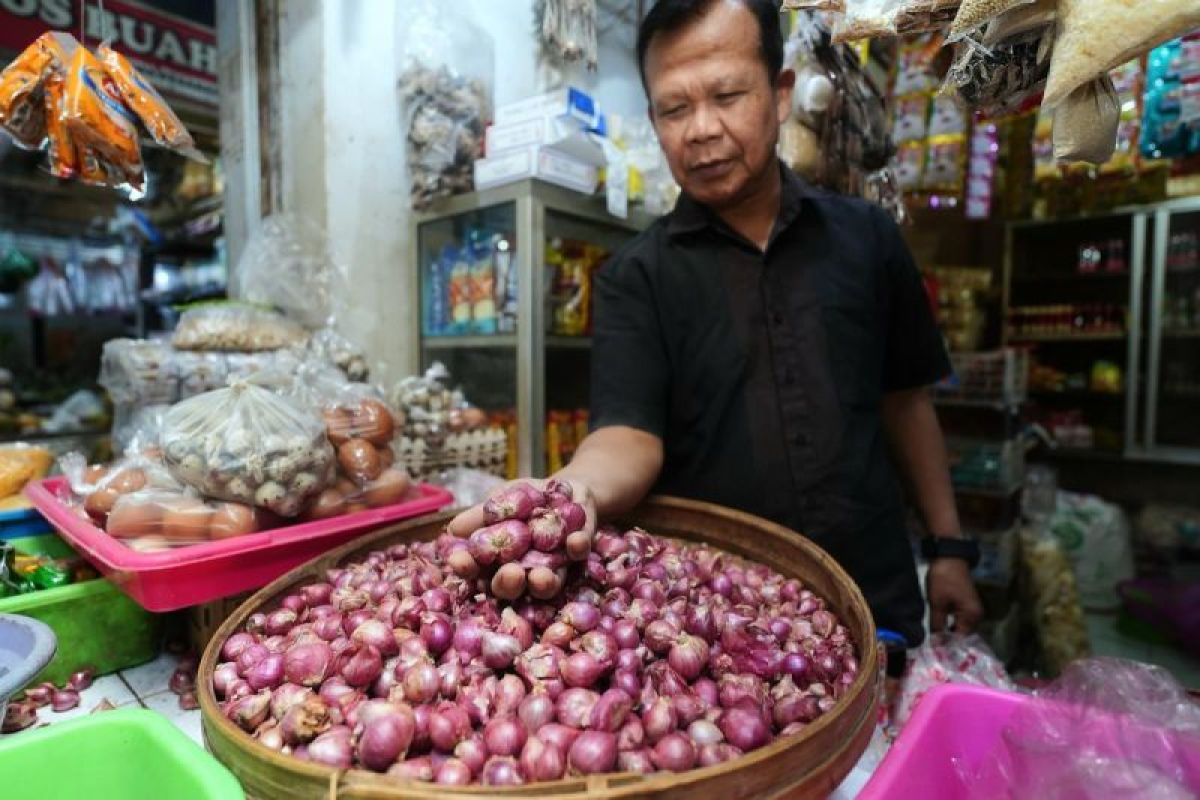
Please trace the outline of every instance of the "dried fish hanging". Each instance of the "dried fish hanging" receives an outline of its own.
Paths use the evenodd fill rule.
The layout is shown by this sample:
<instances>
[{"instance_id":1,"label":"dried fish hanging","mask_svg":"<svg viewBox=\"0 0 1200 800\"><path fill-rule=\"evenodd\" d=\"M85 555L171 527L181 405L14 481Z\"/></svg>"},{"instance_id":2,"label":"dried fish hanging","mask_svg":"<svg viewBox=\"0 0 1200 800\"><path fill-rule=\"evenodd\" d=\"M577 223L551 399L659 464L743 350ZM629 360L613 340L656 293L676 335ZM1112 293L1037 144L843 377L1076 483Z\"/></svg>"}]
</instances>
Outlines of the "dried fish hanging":
<instances>
[{"instance_id":1,"label":"dried fish hanging","mask_svg":"<svg viewBox=\"0 0 1200 800\"><path fill-rule=\"evenodd\" d=\"M597 70L597 0L538 0L534 9L536 35L543 57L552 63L563 65L583 63L591 70Z\"/></svg>"}]
</instances>

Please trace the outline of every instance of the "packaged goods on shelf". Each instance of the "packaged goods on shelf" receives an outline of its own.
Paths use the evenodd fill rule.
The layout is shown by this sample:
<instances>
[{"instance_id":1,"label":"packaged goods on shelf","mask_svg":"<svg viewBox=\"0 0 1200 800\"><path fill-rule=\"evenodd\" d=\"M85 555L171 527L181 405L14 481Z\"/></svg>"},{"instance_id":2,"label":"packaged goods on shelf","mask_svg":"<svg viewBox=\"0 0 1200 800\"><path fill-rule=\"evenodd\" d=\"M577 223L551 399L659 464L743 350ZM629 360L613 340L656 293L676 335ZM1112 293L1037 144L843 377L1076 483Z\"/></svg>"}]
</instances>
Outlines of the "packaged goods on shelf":
<instances>
[{"instance_id":1,"label":"packaged goods on shelf","mask_svg":"<svg viewBox=\"0 0 1200 800\"><path fill-rule=\"evenodd\" d=\"M474 184L477 189L487 189L531 178L535 178L585 194L593 194L598 184L599 172L597 166L566 154L552 147L532 147L491 157L478 159L474 163Z\"/></svg>"},{"instance_id":2,"label":"packaged goods on shelf","mask_svg":"<svg viewBox=\"0 0 1200 800\"><path fill-rule=\"evenodd\" d=\"M1144 106L1144 127L1141 143L1141 153L1148 158L1179 158L1200 152L1200 120L1185 112L1185 108L1192 108L1200 97L1200 86L1188 79L1196 63L1200 62L1200 34L1193 34L1155 48L1149 55Z\"/></svg>"},{"instance_id":3,"label":"packaged goods on shelf","mask_svg":"<svg viewBox=\"0 0 1200 800\"><path fill-rule=\"evenodd\" d=\"M585 242L554 239L547 243L545 263L548 271L548 306L547 329L551 334L563 336L588 336L592 329L592 283L595 272L608 259L608 253L602 248Z\"/></svg>"},{"instance_id":4,"label":"packaged goods on shelf","mask_svg":"<svg viewBox=\"0 0 1200 800\"><path fill-rule=\"evenodd\" d=\"M573 121L575 125L585 128L594 128L599 126L603 116L599 111L596 103L593 98L581 90L573 87L564 87L552 91L496 106L493 122L497 125L508 125L546 119L561 119Z\"/></svg>"},{"instance_id":5,"label":"packaged goods on shelf","mask_svg":"<svg viewBox=\"0 0 1200 800\"><path fill-rule=\"evenodd\" d=\"M427 280L423 281L422 314L422 328L424 336L485 335L514 332L516 324L517 302L517 283L516 256L511 234L497 232L484 228L471 228L463 235L461 243L447 244L427 263Z\"/></svg>"}]
</instances>

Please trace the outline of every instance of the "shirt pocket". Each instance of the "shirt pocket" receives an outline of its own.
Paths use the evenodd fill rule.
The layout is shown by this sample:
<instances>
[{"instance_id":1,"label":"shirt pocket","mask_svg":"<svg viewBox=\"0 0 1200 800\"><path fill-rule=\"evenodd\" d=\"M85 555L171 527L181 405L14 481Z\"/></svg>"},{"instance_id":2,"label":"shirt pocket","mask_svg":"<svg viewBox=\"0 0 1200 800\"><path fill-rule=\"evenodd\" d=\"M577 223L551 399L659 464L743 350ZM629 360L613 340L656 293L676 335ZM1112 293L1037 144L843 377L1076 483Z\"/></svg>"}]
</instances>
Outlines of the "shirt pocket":
<instances>
[{"instance_id":1,"label":"shirt pocket","mask_svg":"<svg viewBox=\"0 0 1200 800\"><path fill-rule=\"evenodd\" d=\"M881 329L877 319L878 311L867 304L852 297L840 297L824 304L821 310L829 361L839 400L845 405L860 410L877 408L881 398L881 371L884 348Z\"/></svg>"}]
</instances>

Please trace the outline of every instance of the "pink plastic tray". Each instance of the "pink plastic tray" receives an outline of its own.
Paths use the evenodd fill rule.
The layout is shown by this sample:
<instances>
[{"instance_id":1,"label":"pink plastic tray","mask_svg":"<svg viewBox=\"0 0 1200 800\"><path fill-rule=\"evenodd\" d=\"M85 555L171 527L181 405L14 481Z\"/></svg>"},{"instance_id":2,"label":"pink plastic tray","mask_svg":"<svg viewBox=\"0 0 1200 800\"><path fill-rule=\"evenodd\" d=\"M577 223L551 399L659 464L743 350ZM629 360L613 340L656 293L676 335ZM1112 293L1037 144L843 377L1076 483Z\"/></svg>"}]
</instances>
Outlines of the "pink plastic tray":
<instances>
[{"instance_id":1,"label":"pink plastic tray","mask_svg":"<svg viewBox=\"0 0 1200 800\"><path fill-rule=\"evenodd\" d=\"M447 490L426 484L419 485L420 497L397 504L320 521L293 525L220 541L208 542L161 552L139 553L79 517L58 498L66 488L66 478L58 477L28 484L24 491L37 508L72 545L114 583L146 609L157 612L167 612L260 588L289 570L361 534L382 525L434 512L448 505L454 499Z\"/></svg>"},{"instance_id":2,"label":"pink plastic tray","mask_svg":"<svg viewBox=\"0 0 1200 800\"><path fill-rule=\"evenodd\" d=\"M959 775L957 764L968 774L975 774L986 761L1006 747L1002 735L1017 711L1032 700L1031 696L972 686L949 684L934 688L923 698L894 744L859 795L857 800L892 800L900 798L936 798L940 800L967 800L980 797L1010 797L1007 786L975 786L972 793ZM1091 743L1101 753L1117 754L1137 745L1134 740L1142 737L1153 746L1164 733L1114 716L1089 731ZM1178 750L1187 754L1189 760L1184 766L1188 788L1200 797L1200 739L1195 740L1195 751L1180 738Z\"/></svg>"}]
</instances>

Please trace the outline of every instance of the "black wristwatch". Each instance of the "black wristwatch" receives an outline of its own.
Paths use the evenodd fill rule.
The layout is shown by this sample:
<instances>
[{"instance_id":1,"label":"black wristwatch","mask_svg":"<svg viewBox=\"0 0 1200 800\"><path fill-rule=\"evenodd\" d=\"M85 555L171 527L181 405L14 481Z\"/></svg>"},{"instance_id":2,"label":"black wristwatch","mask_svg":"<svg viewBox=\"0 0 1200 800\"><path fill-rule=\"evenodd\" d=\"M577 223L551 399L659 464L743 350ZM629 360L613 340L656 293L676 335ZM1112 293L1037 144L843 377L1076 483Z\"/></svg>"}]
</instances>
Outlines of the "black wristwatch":
<instances>
[{"instance_id":1,"label":"black wristwatch","mask_svg":"<svg viewBox=\"0 0 1200 800\"><path fill-rule=\"evenodd\" d=\"M924 558L930 561L941 558L957 558L966 561L970 569L974 569L980 561L980 549L977 541L965 538L928 536L921 540L921 553Z\"/></svg>"}]
</instances>

